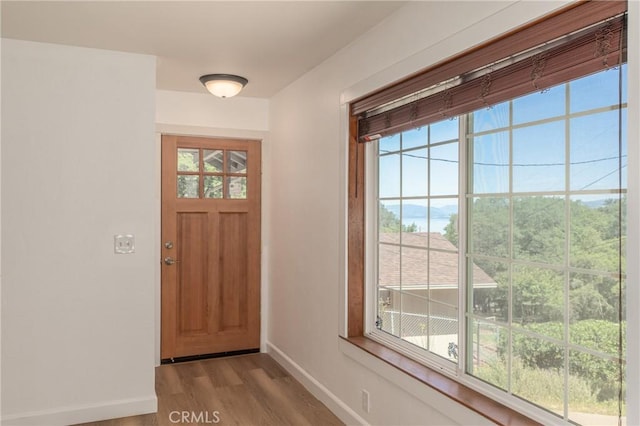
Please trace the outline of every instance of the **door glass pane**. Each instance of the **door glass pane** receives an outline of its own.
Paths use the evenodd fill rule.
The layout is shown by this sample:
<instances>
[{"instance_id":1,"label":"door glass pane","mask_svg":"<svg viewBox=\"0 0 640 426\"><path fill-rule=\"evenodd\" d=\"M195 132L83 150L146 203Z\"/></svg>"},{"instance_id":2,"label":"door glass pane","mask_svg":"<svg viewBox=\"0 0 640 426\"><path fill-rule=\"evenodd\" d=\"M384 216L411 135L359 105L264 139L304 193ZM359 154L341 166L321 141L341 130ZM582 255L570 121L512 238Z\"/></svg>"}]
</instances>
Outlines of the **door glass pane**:
<instances>
[{"instance_id":1,"label":"door glass pane","mask_svg":"<svg viewBox=\"0 0 640 426\"><path fill-rule=\"evenodd\" d=\"M177 175L177 198L199 198L199 176L195 175Z\"/></svg>"},{"instance_id":2,"label":"door glass pane","mask_svg":"<svg viewBox=\"0 0 640 426\"><path fill-rule=\"evenodd\" d=\"M227 177L227 198L236 199L247 199L247 177Z\"/></svg>"},{"instance_id":3,"label":"door glass pane","mask_svg":"<svg viewBox=\"0 0 640 426\"><path fill-rule=\"evenodd\" d=\"M247 151L227 151L227 172L232 173L247 173Z\"/></svg>"},{"instance_id":4,"label":"door glass pane","mask_svg":"<svg viewBox=\"0 0 640 426\"><path fill-rule=\"evenodd\" d=\"M204 176L204 198L223 198L223 176Z\"/></svg>"},{"instance_id":5,"label":"door glass pane","mask_svg":"<svg viewBox=\"0 0 640 426\"><path fill-rule=\"evenodd\" d=\"M178 148L177 163L177 171L199 171L199 149L183 148Z\"/></svg>"},{"instance_id":6,"label":"door glass pane","mask_svg":"<svg viewBox=\"0 0 640 426\"><path fill-rule=\"evenodd\" d=\"M224 150L203 150L204 170L206 172L223 172Z\"/></svg>"}]
</instances>

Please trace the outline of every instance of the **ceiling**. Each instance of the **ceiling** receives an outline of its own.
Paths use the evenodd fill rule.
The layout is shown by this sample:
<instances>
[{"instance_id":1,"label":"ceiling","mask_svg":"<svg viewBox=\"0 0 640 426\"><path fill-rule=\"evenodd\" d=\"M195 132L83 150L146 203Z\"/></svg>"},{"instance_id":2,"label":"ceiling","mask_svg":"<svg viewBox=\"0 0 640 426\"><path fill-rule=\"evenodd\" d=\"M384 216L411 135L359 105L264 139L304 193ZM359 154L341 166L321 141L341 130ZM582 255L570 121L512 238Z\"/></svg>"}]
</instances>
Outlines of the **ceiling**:
<instances>
[{"instance_id":1,"label":"ceiling","mask_svg":"<svg viewBox=\"0 0 640 426\"><path fill-rule=\"evenodd\" d=\"M211 73L227 73L241 75L249 79L249 83L241 95L249 97L270 97L381 21L405 3L401 1L5 1L1 1L2 13L2 37L147 54L157 56L157 89L207 93L197 77Z\"/></svg>"}]
</instances>

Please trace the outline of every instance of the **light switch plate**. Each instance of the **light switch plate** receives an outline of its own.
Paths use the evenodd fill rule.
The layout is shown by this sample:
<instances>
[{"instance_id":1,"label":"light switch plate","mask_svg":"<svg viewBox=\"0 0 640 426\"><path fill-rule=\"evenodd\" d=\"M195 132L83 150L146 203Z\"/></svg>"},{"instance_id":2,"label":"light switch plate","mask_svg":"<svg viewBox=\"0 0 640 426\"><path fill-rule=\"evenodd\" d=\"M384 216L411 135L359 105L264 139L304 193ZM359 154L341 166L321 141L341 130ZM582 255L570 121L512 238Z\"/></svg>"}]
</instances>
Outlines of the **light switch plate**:
<instances>
[{"instance_id":1,"label":"light switch plate","mask_svg":"<svg viewBox=\"0 0 640 426\"><path fill-rule=\"evenodd\" d=\"M118 234L114 236L114 250L116 254L130 254L135 252L135 239L134 235L130 234Z\"/></svg>"}]
</instances>

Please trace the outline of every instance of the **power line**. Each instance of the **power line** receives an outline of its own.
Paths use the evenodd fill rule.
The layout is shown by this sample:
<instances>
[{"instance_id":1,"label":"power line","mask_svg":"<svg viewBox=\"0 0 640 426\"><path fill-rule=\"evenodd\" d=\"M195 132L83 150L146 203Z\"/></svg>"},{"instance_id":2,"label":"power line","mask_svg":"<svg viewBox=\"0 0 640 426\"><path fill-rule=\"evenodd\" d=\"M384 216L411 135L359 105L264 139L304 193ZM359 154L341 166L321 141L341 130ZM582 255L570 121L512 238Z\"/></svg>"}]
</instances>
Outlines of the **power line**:
<instances>
[{"instance_id":1,"label":"power line","mask_svg":"<svg viewBox=\"0 0 640 426\"><path fill-rule=\"evenodd\" d=\"M596 183L602 180L611 175L620 171L627 166L624 164L619 168L617 168L601 177L588 184L581 188L579 190L583 190ZM620 187L622 188L622 186L620 183Z\"/></svg>"},{"instance_id":2,"label":"power line","mask_svg":"<svg viewBox=\"0 0 640 426\"><path fill-rule=\"evenodd\" d=\"M617 160L620 158L627 158L626 154L621 156L615 156L581 161L569 162L569 165L573 165L590 164L605 161ZM403 156L420 159L452 163L458 164L459 160L454 160L439 158L428 157L414 154L402 153ZM537 163L527 164L513 163L512 167L538 167L561 166L565 166L567 163ZM498 163L474 162L473 166L490 166L507 167L511 164ZM384 153L389 153L393 151L380 151Z\"/></svg>"}]
</instances>

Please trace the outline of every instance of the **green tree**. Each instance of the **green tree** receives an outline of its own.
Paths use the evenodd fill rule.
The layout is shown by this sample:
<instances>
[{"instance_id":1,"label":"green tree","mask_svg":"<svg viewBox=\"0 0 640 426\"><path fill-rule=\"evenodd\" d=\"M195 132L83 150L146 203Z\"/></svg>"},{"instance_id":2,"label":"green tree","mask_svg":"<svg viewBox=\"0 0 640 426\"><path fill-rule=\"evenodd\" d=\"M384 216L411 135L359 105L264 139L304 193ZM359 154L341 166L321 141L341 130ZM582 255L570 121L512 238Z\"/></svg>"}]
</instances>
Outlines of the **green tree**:
<instances>
[{"instance_id":1,"label":"green tree","mask_svg":"<svg viewBox=\"0 0 640 426\"><path fill-rule=\"evenodd\" d=\"M616 276L620 266L625 267L624 254L620 249L620 227L624 236L626 225L626 200L607 199L601 206L590 205L578 200L567 201L560 197L514 197L510 207L508 197L476 198L469 206L468 228L469 232L468 247L474 262L498 284L496 288L474 290L474 303L480 303L482 311L507 319L508 303L512 301L514 321L521 323L544 322L562 318L565 300L564 279L569 278L570 318L572 322L588 319L616 320L622 284ZM457 218L453 215L445 230L445 237L456 245L458 237ZM509 271L510 259L547 264L549 268L520 267L516 265ZM582 273L554 272L554 268L562 267L567 260L572 267L594 271ZM567 206L571 223L566 223ZM569 252L565 252L568 242ZM501 262L495 259L506 259Z\"/></svg>"},{"instance_id":2,"label":"green tree","mask_svg":"<svg viewBox=\"0 0 640 426\"><path fill-rule=\"evenodd\" d=\"M458 225L457 227L458 219L458 214L451 214L449 223L445 226L444 231L445 231L444 236L447 240L451 242L454 246L458 247Z\"/></svg>"},{"instance_id":3,"label":"green tree","mask_svg":"<svg viewBox=\"0 0 640 426\"><path fill-rule=\"evenodd\" d=\"M400 220L395 213L390 210L383 204L379 202L378 224L379 222L379 232L383 233L398 232L401 228L403 232L418 232L418 227L415 222L408 225L402 225Z\"/></svg>"},{"instance_id":4,"label":"green tree","mask_svg":"<svg viewBox=\"0 0 640 426\"><path fill-rule=\"evenodd\" d=\"M587 381L599 401L613 400L617 398L620 365L615 361L592 354L584 350L570 350L569 355L569 369L571 373ZM619 348L624 354L626 339L624 335L624 324L620 327L617 323L599 320L584 320L572 324L569 328L570 342L578 347L606 353L614 357L619 357ZM512 357L528 368L561 371L564 367L565 352L562 347L550 342L518 333L514 333L512 344ZM563 340L564 326L562 322L550 322L546 323L531 324L524 327L529 331L559 340ZM507 346L508 342L506 336L501 335L498 351L504 363L508 353ZM623 344L621 349L619 339L622 328L623 333L622 340Z\"/></svg>"}]
</instances>

